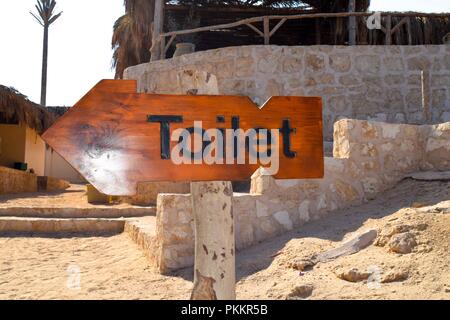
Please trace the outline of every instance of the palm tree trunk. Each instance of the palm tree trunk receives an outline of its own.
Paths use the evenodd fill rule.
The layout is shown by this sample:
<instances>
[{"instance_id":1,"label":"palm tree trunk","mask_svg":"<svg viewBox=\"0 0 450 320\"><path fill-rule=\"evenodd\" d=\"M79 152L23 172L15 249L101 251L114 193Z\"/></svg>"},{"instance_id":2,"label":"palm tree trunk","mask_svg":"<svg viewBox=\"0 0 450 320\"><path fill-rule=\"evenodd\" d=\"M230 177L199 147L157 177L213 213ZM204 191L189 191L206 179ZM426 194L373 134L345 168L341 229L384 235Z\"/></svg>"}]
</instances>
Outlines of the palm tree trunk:
<instances>
[{"instance_id":1,"label":"palm tree trunk","mask_svg":"<svg viewBox=\"0 0 450 320\"><path fill-rule=\"evenodd\" d=\"M40 102L42 106L46 106L46 98L47 84L47 80L48 50L48 31L49 27L48 26L44 26L44 30L43 49L42 72L41 85L41 102Z\"/></svg>"}]
</instances>

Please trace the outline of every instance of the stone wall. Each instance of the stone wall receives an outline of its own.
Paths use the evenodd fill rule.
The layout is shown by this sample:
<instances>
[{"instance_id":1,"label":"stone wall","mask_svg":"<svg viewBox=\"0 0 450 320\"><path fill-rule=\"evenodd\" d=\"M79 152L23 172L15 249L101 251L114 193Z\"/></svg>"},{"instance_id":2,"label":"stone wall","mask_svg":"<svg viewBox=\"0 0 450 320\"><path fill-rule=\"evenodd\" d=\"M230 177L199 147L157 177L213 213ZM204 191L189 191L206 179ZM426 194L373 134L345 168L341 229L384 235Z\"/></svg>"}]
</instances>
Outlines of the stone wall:
<instances>
[{"instance_id":1,"label":"stone wall","mask_svg":"<svg viewBox=\"0 0 450 320\"><path fill-rule=\"evenodd\" d=\"M435 169L440 171L444 171L450 169L450 157L449 153L450 143L450 123L445 123L430 127L429 131L428 138L425 145L425 155L424 160L422 164L422 169L425 170Z\"/></svg>"},{"instance_id":2,"label":"stone wall","mask_svg":"<svg viewBox=\"0 0 450 320\"><path fill-rule=\"evenodd\" d=\"M158 193L167 193L186 194L190 193L190 184L181 182L145 182L143 183L138 183L137 187L136 196L120 197L121 201L134 205L142 206L146 206L155 205L157 201Z\"/></svg>"},{"instance_id":3,"label":"stone wall","mask_svg":"<svg viewBox=\"0 0 450 320\"><path fill-rule=\"evenodd\" d=\"M325 179L303 180L276 180L266 174L264 169L259 169L252 177L251 194L233 194L233 210L235 218L236 248L242 249L300 226L312 220L317 220L335 210L362 203L394 185L410 173L422 170L450 170L450 122L438 125L407 125L344 119L337 122L334 127L334 158L325 158ZM194 226L190 195L168 194L159 194L157 202L156 236L153 240L152 254L159 271L163 273L193 264L194 244Z\"/></svg>"},{"instance_id":4,"label":"stone wall","mask_svg":"<svg viewBox=\"0 0 450 320\"><path fill-rule=\"evenodd\" d=\"M36 192L38 187L37 180L37 175L21 171L0 166L0 194L19 193L32 192Z\"/></svg>"},{"instance_id":5,"label":"stone wall","mask_svg":"<svg viewBox=\"0 0 450 320\"><path fill-rule=\"evenodd\" d=\"M138 79L138 87L141 92L175 94L186 93L189 85L196 89L195 84L185 81L193 71L202 71L216 76L219 94L236 95L249 95L257 104L262 104L268 97L279 95L322 96L324 103L324 130L326 140L332 141L333 133L333 124L340 118L353 118L398 123L423 124L450 121L450 45L430 46L313 46L309 47L283 46L248 46L224 48L200 52L166 60L153 62L128 68L125 73L125 79ZM424 70L423 82L421 74Z\"/></svg>"},{"instance_id":6,"label":"stone wall","mask_svg":"<svg viewBox=\"0 0 450 320\"><path fill-rule=\"evenodd\" d=\"M35 174L0 166L0 194L28 193L41 191L42 192L62 191L70 187L70 184L66 181L50 177L38 176Z\"/></svg>"}]
</instances>

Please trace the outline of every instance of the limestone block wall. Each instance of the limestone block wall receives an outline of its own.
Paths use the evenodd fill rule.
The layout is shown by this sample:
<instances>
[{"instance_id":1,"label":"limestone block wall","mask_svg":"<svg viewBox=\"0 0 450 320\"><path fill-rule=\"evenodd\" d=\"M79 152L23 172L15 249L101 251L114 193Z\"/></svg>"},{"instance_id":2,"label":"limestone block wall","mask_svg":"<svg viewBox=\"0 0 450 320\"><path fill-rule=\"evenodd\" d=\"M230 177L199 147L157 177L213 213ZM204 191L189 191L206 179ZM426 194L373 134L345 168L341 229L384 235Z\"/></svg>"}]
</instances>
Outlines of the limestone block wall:
<instances>
[{"instance_id":1,"label":"limestone block wall","mask_svg":"<svg viewBox=\"0 0 450 320\"><path fill-rule=\"evenodd\" d=\"M443 171L447 170L450 166L450 158L449 154L450 144L450 122L447 123L436 125L429 127L428 139L426 140L425 149L425 156L424 160L422 164L422 169L426 170L434 168L437 170Z\"/></svg>"},{"instance_id":2,"label":"limestone block wall","mask_svg":"<svg viewBox=\"0 0 450 320\"><path fill-rule=\"evenodd\" d=\"M38 176L35 174L0 166L0 194L28 193L42 191L61 191L66 189L70 186L68 182L55 178L43 176Z\"/></svg>"},{"instance_id":3,"label":"limestone block wall","mask_svg":"<svg viewBox=\"0 0 450 320\"><path fill-rule=\"evenodd\" d=\"M224 48L200 52L165 60L148 63L128 68L125 72L125 78L138 80L138 87L141 92L172 94L184 93L196 85L188 80L193 71L202 71L216 76L219 94L250 96L256 103L261 104L270 96L284 95L321 96L324 102L324 130L326 140L331 141L333 137L333 123L342 118L350 118L388 122L418 124L450 122L450 45L428 45L426 46L312 46L308 47L292 46L245 46ZM208 87L199 91L209 95Z\"/></svg>"},{"instance_id":4,"label":"limestone block wall","mask_svg":"<svg viewBox=\"0 0 450 320\"><path fill-rule=\"evenodd\" d=\"M4 167L0 166L0 194L20 193L31 192L36 192L38 187L37 180L37 175L29 173Z\"/></svg>"},{"instance_id":5,"label":"limestone block wall","mask_svg":"<svg viewBox=\"0 0 450 320\"><path fill-rule=\"evenodd\" d=\"M233 194L233 210L235 218L236 248L241 249L283 233L313 220L317 220L337 209L351 206L372 198L381 192L391 187L409 173L421 170L450 170L450 122L438 125L409 125L344 119L337 122L334 127L335 144L334 149L334 157L325 158L325 179L297 180L277 180L266 174L265 170L261 168L253 174L250 194ZM190 194L159 194L157 202L157 226L155 242L156 252L153 257L157 263L158 269L163 273L193 264L194 244L194 227Z\"/></svg>"},{"instance_id":6,"label":"limestone block wall","mask_svg":"<svg viewBox=\"0 0 450 320\"><path fill-rule=\"evenodd\" d=\"M157 202L157 198L159 193L167 193L186 194L190 193L190 184L181 182L144 182L137 185L137 191L135 196L120 197L121 201L134 205L142 206L146 206L155 205Z\"/></svg>"}]
</instances>

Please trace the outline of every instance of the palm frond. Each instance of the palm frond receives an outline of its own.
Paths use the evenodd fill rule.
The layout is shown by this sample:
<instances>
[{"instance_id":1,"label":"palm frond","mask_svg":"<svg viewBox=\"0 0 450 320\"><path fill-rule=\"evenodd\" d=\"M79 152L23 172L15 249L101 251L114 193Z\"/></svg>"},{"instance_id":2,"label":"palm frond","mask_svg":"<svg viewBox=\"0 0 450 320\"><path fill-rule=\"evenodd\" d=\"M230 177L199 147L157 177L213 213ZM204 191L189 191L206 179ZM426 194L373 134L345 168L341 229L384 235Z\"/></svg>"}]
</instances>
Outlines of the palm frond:
<instances>
[{"instance_id":1,"label":"palm frond","mask_svg":"<svg viewBox=\"0 0 450 320\"><path fill-rule=\"evenodd\" d=\"M61 12L59 13L54 16L49 20L49 24L52 24L54 22L61 16L63 12Z\"/></svg>"},{"instance_id":2,"label":"palm frond","mask_svg":"<svg viewBox=\"0 0 450 320\"><path fill-rule=\"evenodd\" d=\"M30 12L35 18L42 26L47 27L51 25L53 23L61 16L62 12L57 13L59 14L54 14L54 10L56 6L56 1L54 0L37 0L37 4L35 6L38 15L34 15L36 14Z\"/></svg>"},{"instance_id":3,"label":"palm frond","mask_svg":"<svg viewBox=\"0 0 450 320\"><path fill-rule=\"evenodd\" d=\"M32 12L30 10L30 13L36 20L40 25L44 27L44 22Z\"/></svg>"}]
</instances>

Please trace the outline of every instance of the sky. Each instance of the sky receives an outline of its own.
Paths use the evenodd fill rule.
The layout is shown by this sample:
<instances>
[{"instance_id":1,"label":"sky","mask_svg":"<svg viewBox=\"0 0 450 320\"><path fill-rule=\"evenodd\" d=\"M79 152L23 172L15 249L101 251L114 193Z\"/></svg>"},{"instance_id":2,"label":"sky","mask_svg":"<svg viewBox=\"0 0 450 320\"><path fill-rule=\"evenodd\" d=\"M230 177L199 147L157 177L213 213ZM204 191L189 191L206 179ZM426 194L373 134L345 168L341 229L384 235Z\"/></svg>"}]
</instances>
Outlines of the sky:
<instances>
[{"instance_id":1,"label":"sky","mask_svg":"<svg viewBox=\"0 0 450 320\"><path fill-rule=\"evenodd\" d=\"M51 26L49 38L49 57L47 99L47 106L72 106L91 88L101 79L111 79L115 76L111 66L112 51L111 46L111 38L114 21L124 13L123 0L57 0L56 12L63 11L62 16ZM14 87L35 102L40 102L40 91L42 56L42 45L43 29L28 12L34 9L35 0L18 0L12 1L0 0L0 84ZM409 11L432 12L450 12L450 0L372 0L370 11Z\"/></svg>"}]
</instances>

